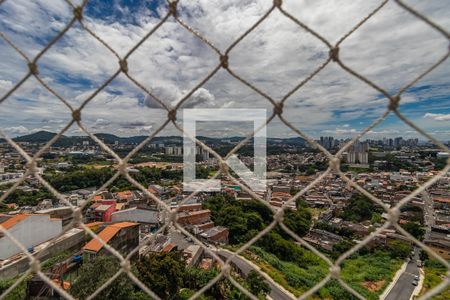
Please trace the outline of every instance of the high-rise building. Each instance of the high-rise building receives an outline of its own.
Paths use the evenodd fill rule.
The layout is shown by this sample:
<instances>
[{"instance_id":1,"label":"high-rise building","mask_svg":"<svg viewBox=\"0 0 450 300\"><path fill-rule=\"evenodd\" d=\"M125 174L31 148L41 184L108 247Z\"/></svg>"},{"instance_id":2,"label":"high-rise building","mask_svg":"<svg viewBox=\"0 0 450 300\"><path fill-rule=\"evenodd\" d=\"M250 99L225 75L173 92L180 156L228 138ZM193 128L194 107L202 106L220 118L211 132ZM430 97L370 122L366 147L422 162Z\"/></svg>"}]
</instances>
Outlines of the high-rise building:
<instances>
[{"instance_id":1,"label":"high-rise building","mask_svg":"<svg viewBox=\"0 0 450 300\"><path fill-rule=\"evenodd\" d=\"M208 161L210 158L209 152L205 150L201 147L200 146L196 146L196 155L200 156L202 161Z\"/></svg>"},{"instance_id":2,"label":"high-rise building","mask_svg":"<svg viewBox=\"0 0 450 300\"><path fill-rule=\"evenodd\" d=\"M337 139L336 142L333 137L325 137L321 136L319 142L320 145L327 149L331 149L336 146Z\"/></svg>"},{"instance_id":3,"label":"high-rise building","mask_svg":"<svg viewBox=\"0 0 450 300\"><path fill-rule=\"evenodd\" d=\"M368 156L369 144L366 142L358 142L353 145L352 146L347 153L347 162L353 164L357 163L362 164L368 164L369 162Z\"/></svg>"}]
</instances>

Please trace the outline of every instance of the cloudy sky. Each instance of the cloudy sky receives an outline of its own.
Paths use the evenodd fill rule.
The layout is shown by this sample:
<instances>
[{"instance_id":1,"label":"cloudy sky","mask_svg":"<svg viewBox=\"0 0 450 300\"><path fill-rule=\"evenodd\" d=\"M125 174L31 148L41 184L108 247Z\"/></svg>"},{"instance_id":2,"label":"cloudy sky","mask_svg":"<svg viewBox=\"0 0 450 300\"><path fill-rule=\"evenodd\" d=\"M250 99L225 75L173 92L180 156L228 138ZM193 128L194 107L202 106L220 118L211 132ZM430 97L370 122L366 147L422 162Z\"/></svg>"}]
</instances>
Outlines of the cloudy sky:
<instances>
[{"instance_id":1,"label":"cloudy sky","mask_svg":"<svg viewBox=\"0 0 450 300\"><path fill-rule=\"evenodd\" d=\"M442 57L448 50L448 40L391 1L340 46L340 56L343 62L393 94ZM323 43L276 10L230 52L229 65L234 72L275 99L280 99L327 59L328 51ZM376 91L344 71L336 63L330 63L312 80L290 97L285 104L285 118L314 137L325 135L348 137L365 128L386 110L387 100ZM181 26L171 17L128 58L129 74L168 105L174 105L214 69L219 60L217 53ZM76 108L118 69L117 58L76 23L38 62L40 75L45 82ZM84 108L82 122L93 132L106 132L124 136L150 133L161 125L167 115L152 98L148 96L121 73ZM85 24L112 47L120 56L124 55L164 17L168 9L164 1L105 0L89 2L84 11ZM72 10L66 2L57 0L7 0L0 7L0 29L31 59L71 20ZM239 0L180 0L179 16L209 40L222 52L250 27L270 8L272 1ZM58 131L71 119L67 107L40 85L35 78L31 78L0 105L0 127L11 137L41 130ZM440 140L450 140L450 61L449 59L404 94L399 111ZM303 0L283 2L284 8L334 44L363 18L380 4L381 0ZM265 108L272 112L270 103L221 69L183 104L183 108ZM27 65L23 58L0 38L0 96L4 94L27 73ZM450 28L450 2L439 0L405 1L444 28ZM415 132L392 115L368 134L369 138L391 136L416 137ZM269 136L288 137L296 135L276 118L267 128ZM230 135L238 133L236 126L204 124L204 133ZM172 135L178 131L169 125L160 135ZM66 134L81 134L74 125Z\"/></svg>"}]
</instances>

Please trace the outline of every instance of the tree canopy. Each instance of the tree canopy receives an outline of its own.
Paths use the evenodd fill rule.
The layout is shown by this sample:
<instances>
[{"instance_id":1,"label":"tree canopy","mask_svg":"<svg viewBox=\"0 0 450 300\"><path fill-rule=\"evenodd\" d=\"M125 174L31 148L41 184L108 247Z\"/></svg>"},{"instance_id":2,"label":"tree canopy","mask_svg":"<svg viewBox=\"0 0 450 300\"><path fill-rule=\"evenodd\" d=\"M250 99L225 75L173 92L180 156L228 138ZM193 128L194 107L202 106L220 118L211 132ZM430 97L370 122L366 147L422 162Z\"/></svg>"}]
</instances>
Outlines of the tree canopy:
<instances>
[{"instance_id":1,"label":"tree canopy","mask_svg":"<svg viewBox=\"0 0 450 300\"><path fill-rule=\"evenodd\" d=\"M345 206L341 215L342 218L348 221L356 222L360 222L372 219L374 213L382 213L382 207L378 206L371 200L365 196L360 194L354 194L349 200L346 206Z\"/></svg>"}]
</instances>

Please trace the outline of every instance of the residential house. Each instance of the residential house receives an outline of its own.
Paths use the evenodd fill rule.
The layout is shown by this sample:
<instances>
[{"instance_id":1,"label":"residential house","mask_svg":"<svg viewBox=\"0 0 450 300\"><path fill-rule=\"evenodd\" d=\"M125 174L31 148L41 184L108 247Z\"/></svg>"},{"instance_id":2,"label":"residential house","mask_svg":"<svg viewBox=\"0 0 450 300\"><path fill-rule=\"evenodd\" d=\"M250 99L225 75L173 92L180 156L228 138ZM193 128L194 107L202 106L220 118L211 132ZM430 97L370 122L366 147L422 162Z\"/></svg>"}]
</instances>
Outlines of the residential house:
<instances>
[{"instance_id":1,"label":"residential house","mask_svg":"<svg viewBox=\"0 0 450 300\"><path fill-rule=\"evenodd\" d=\"M2 222L1 224L10 234L14 236L16 240L22 244L25 248L30 249L42 243L58 236L62 231L62 219L52 219L50 215L38 214L17 214ZM2 233L0 233L0 259L6 259L23 251L18 246Z\"/></svg>"},{"instance_id":2,"label":"residential house","mask_svg":"<svg viewBox=\"0 0 450 300\"><path fill-rule=\"evenodd\" d=\"M120 253L125 256L138 246L139 242L139 224L131 222L121 222L106 226L98 235L100 239L112 247ZM97 256L102 255L112 255L98 240L94 238L90 241L83 247L84 253L88 260L90 260Z\"/></svg>"}]
</instances>

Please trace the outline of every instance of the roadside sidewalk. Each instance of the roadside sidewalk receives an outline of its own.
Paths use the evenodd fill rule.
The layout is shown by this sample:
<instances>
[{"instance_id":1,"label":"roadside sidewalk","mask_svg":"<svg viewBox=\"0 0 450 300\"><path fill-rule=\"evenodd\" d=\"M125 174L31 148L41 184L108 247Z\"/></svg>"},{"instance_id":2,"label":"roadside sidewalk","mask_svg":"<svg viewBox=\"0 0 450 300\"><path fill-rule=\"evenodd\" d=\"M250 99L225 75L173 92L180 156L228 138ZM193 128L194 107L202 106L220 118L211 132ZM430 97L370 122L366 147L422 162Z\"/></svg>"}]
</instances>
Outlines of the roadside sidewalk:
<instances>
[{"instance_id":1,"label":"roadside sidewalk","mask_svg":"<svg viewBox=\"0 0 450 300\"><path fill-rule=\"evenodd\" d=\"M411 296L410 300L415 299L420 293L423 287L424 279L425 279L425 275L423 269L424 268L419 268L419 279L418 284L414 290Z\"/></svg>"},{"instance_id":2,"label":"roadside sidewalk","mask_svg":"<svg viewBox=\"0 0 450 300\"><path fill-rule=\"evenodd\" d=\"M397 282L400 277L405 271L408 264L408 261L404 262L406 263L403 263L399 270L397 271L389 285L386 288L380 296L379 298L380 300L384 300L390 292Z\"/></svg>"},{"instance_id":3,"label":"roadside sidewalk","mask_svg":"<svg viewBox=\"0 0 450 300\"><path fill-rule=\"evenodd\" d=\"M279 289L281 290L287 295L293 299L297 299L297 297L293 294L287 290L282 286L276 282L267 274L261 270L261 268L251 261L240 255L238 255L238 258L241 259L250 265L255 269L260 270L264 278ZM233 252L226 249L221 249L221 251L224 251L232 255L234 254Z\"/></svg>"}]
</instances>

